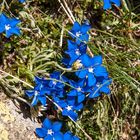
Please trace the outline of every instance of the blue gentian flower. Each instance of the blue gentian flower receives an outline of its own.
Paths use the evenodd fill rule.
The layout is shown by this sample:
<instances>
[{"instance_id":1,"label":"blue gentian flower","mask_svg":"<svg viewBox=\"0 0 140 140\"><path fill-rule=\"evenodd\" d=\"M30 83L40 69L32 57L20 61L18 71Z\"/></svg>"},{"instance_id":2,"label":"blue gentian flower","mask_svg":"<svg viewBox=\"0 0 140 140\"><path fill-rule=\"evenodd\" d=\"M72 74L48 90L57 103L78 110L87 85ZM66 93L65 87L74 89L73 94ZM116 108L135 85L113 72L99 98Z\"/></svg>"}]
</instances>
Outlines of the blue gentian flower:
<instances>
[{"instance_id":1,"label":"blue gentian flower","mask_svg":"<svg viewBox=\"0 0 140 140\"><path fill-rule=\"evenodd\" d=\"M64 83L68 82L68 80L65 76L61 75L61 73L57 71L54 71L54 72L50 74L50 80L46 80L45 83L43 79L43 85L44 87L42 88L46 88L46 93L49 95L55 95L55 92L59 98L59 96L63 96L63 95L65 84Z\"/></svg>"},{"instance_id":2,"label":"blue gentian flower","mask_svg":"<svg viewBox=\"0 0 140 140\"><path fill-rule=\"evenodd\" d=\"M24 3L26 1L24 0L19 0L19 2Z\"/></svg>"},{"instance_id":3,"label":"blue gentian flower","mask_svg":"<svg viewBox=\"0 0 140 140\"><path fill-rule=\"evenodd\" d=\"M101 77L97 78L97 80L95 86L92 87L87 90L87 92L91 93L89 94L89 98L95 98L101 95L101 93L110 94L109 84L110 85L112 81L112 80L108 78L107 79L103 77Z\"/></svg>"},{"instance_id":4,"label":"blue gentian flower","mask_svg":"<svg viewBox=\"0 0 140 140\"><path fill-rule=\"evenodd\" d=\"M67 96L74 97L78 98L77 99L77 102L80 103L84 101L85 97L84 91L85 93L84 88L84 84L85 86L84 80L80 80L77 82L71 81L69 82L72 87L73 87L75 88L70 90L72 91L68 92Z\"/></svg>"},{"instance_id":5,"label":"blue gentian flower","mask_svg":"<svg viewBox=\"0 0 140 140\"><path fill-rule=\"evenodd\" d=\"M33 90L28 90L25 92L28 97L30 98L34 97L33 98L31 105L33 106L37 105L38 102L41 102L42 105L46 105L46 99L45 95L47 92L48 91L49 91L46 86L44 89L44 83L48 83L47 82L44 78L35 77L34 82L35 80L35 86Z\"/></svg>"},{"instance_id":6,"label":"blue gentian flower","mask_svg":"<svg viewBox=\"0 0 140 140\"><path fill-rule=\"evenodd\" d=\"M40 90L36 87L35 86L33 90L27 90L26 93L29 98L30 98L34 97L33 98L31 105L33 106L37 105L38 102L42 102L40 103L45 106L46 105L46 101L45 92L42 90Z\"/></svg>"},{"instance_id":7,"label":"blue gentian flower","mask_svg":"<svg viewBox=\"0 0 140 140\"><path fill-rule=\"evenodd\" d=\"M68 97L67 100L60 100L60 99L56 97L55 99L54 97L54 101L62 108L62 115L64 116L68 116L74 120L75 122L77 120L78 116L76 112L74 111L78 111L82 109L83 108L83 104L81 103L77 104L75 101L75 98L71 97L73 98Z\"/></svg>"},{"instance_id":8,"label":"blue gentian flower","mask_svg":"<svg viewBox=\"0 0 140 140\"><path fill-rule=\"evenodd\" d=\"M17 28L17 24L20 23L20 20L19 20L15 18L8 18L5 14L1 14L0 17L0 33L4 32L5 31L7 39L8 38L12 35L14 34L19 35L20 35L20 30L18 26Z\"/></svg>"},{"instance_id":9,"label":"blue gentian flower","mask_svg":"<svg viewBox=\"0 0 140 140\"><path fill-rule=\"evenodd\" d=\"M54 89L59 88L57 89L61 89L65 86L63 82L68 82L67 81L67 78L63 76L61 76L61 73L57 71L54 72L50 74L50 78L52 78L52 80L50 80L49 85L50 88ZM62 82L56 81L58 80L62 81ZM53 79L54 79L54 80L53 81Z\"/></svg>"},{"instance_id":10,"label":"blue gentian flower","mask_svg":"<svg viewBox=\"0 0 140 140\"><path fill-rule=\"evenodd\" d=\"M103 0L104 2L103 10L104 8L106 10L111 8L111 4L113 3L117 5L118 6L120 6L121 3L120 0Z\"/></svg>"},{"instance_id":11,"label":"blue gentian flower","mask_svg":"<svg viewBox=\"0 0 140 140\"><path fill-rule=\"evenodd\" d=\"M68 79L65 77L63 75L62 77L60 72L58 72L56 71L51 74L50 75L50 80L48 80L44 78L35 77L35 86L33 90L27 90L26 93L30 98L33 97L32 104L33 106L37 104L39 100L44 106L46 103L46 95L54 97L56 96L58 97L62 97L60 98L64 97L64 88L65 86L63 82L67 82ZM62 82L60 82L56 80L60 80Z\"/></svg>"},{"instance_id":12,"label":"blue gentian flower","mask_svg":"<svg viewBox=\"0 0 140 140\"><path fill-rule=\"evenodd\" d=\"M76 74L79 78L84 79L87 81L87 85L89 86L93 86L96 82L96 77L101 77L99 76L107 77L108 75L108 73L105 67L102 66L102 57L100 56L95 56L92 58L86 54L84 55L82 55L80 59L78 60L80 60L82 65L84 66L76 72Z\"/></svg>"},{"instance_id":13,"label":"blue gentian flower","mask_svg":"<svg viewBox=\"0 0 140 140\"><path fill-rule=\"evenodd\" d=\"M36 128L36 130L35 130L38 137L40 138L44 138L44 140L63 140L63 135L60 131L62 126L62 123L58 122L56 122L52 123L49 119L46 118L43 123L43 124L42 128Z\"/></svg>"},{"instance_id":14,"label":"blue gentian flower","mask_svg":"<svg viewBox=\"0 0 140 140\"><path fill-rule=\"evenodd\" d=\"M60 72L56 71L54 72L51 74L50 73L50 78L53 80L49 80L49 82L48 87L50 92L48 93L52 93L51 94L54 98L55 96L59 97L63 97L64 95L64 88L65 86L64 81L65 83L69 81L68 80L65 76L62 76Z\"/></svg>"},{"instance_id":15,"label":"blue gentian flower","mask_svg":"<svg viewBox=\"0 0 140 140\"><path fill-rule=\"evenodd\" d=\"M87 23L89 22L85 22L85 23L81 25L77 22L75 22L71 30L69 31L71 32L70 35L74 38L76 38L76 42L78 45L82 42L87 42L89 38L89 35L86 33L90 30L91 26Z\"/></svg>"},{"instance_id":16,"label":"blue gentian flower","mask_svg":"<svg viewBox=\"0 0 140 140\"><path fill-rule=\"evenodd\" d=\"M86 53L87 46L83 43L79 46L74 42L73 42L69 40L68 41L68 50L64 52L69 55L70 58L69 65L73 66L71 65L82 55Z\"/></svg>"},{"instance_id":17,"label":"blue gentian flower","mask_svg":"<svg viewBox=\"0 0 140 140\"><path fill-rule=\"evenodd\" d=\"M73 136L71 132L69 131L65 133L64 136L63 140L80 140L77 136Z\"/></svg>"}]
</instances>

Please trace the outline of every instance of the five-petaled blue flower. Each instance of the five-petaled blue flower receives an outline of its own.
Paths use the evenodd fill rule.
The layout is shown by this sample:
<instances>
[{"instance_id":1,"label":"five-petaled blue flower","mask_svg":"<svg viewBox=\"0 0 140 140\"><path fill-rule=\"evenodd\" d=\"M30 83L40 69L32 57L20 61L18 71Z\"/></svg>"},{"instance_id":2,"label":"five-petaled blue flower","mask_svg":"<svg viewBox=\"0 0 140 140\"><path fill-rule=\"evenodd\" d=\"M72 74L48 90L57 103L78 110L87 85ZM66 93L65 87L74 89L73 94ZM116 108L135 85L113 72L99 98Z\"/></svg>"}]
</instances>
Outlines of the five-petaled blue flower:
<instances>
[{"instance_id":1,"label":"five-petaled blue flower","mask_svg":"<svg viewBox=\"0 0 140 140\"><path fill-rule=\"evenodd\" d=\"M71 30L70 31L70 35L74 38L76 38L76 42L78 45L83 42L87 42L89 38L89 35L86 33L90 30L91 26L87 23L89 22L85 22L85 23L81 25L77 22L75 22Z\"/></svg>"},{"instance_id":2,"label":"five-petaled blue flower","mask_svg":"<svg viewBox=\"0 0 140 140\"><path fill-rule=\"evenodd\" d=\"M75 98L73 97L68 97L67 100L60 100L60 99L56 97L55 99L54 97L54 101L62 108L62 114L63 116L67 116L74 120L75 122L77 120L78 116L76 112L74 111L78 111L82 109L83 108L83 104L81 103L79 103L79 104L75 102Z\"/></svg>"},{"instance_id":3,"label":"five-petaled blue flower","mask_svg":"<svg viewBox=\"0 0 140 140\"><path fill-rule=\"evenodd\" d=\"M82 65L83 65L76 73L76 74L78 77L87 81L87 84L89 87L94 85L96 82L96 77L101 77L99 76L107 77L108 75L108 73L105 67L102 66L102 57L100 56L95 56L92 58L86 54L84 55L82 55L80 59L78 60L80 60Z\"/></svg>"},{"instance_id":4,"label":"five-petaled blue flower","mask_svg":"<svg viewBox=\"0 0 140 140\"><path fill-rule=\"evenodd\" d=\"M84 84L85 86L84 80L79 80L78 82L70 81L69 80L70 85L74 88L70 90L72 91L68 92L67 96L68 94L68 97L76 97L77 101L77 103L80 103L84 101L85 97Z\"/></svg>"},{"instance_id":5,"label":"five-petaled blue flower","mask_svg":"<svg viewBox=\"0 0 140 140\"><path fill-rule=\"evenodd\" d=\"M33 99L31 105L33 106L37 105L38 102L42 102L40 103L45 106L46 104L46 99L45 95L46 91L46 88L44 88L43 83L47 80L44 80L44 78L35 77L35 84L36 84L33 90L27 90L26 93L30 99L31 98L33 97Z\"/></svg>"},{"instance_id":6,"label":"five-petaled blue flower","mask_svg":"<svg viewBox=\"0 0 140 140\"><path fill-rule=\"evenodd\" d=\"M54 72L50 74L50 78L53 80L50 80L49 85L50 88L53 89L61 89L65 86L63 82L67 82L67 78L66 78L63 76L61 76L61 73L57 71Z\"/></svg>"},{"instance_id":7,"label":"five-petaled blue flower","mask_svg":"<svg viewBox=\"0 0 140 140\"><path fill-rule=\"evenodd\" d=\"M17 24L20 23L20 20L19 20L15 18L8 18L5 14L1 14L0 17L0 33L4 32L5 31L7 39L8 38L12 35L14 34L19 35L20 35L20 30L18 26L17 28Z\"/></svg>"},{"instance_id":8,"label":"five-petaled blue flower","mask_svg":"<svg viewBox=\"0 0 140 140\"><path fill-rule=\"evenodd\" d=\"M92 87L88 88L87 92L89 93L89 98L95 98L100 96L102 94L100 93L110 94L109 84L110 85L112 81L112 80L108 78L100 77L98 77L96 81L96 84Z\"/></svg>"},{"instance_id":9,"label":"five-petaled blue flower","mask_svg":"<svg viewBox=\"0 0 140 140\"><path fill-rule=\"evenodd\" d=\"M111 8L111 4L113 3L117 5L118 6L120 6L121 3L120 0L103 0L104 2L103 10L104 8L106 10Z\"/></svg>"},{"instance_id":10,"label":"five-petaled blue flower","mask_svg":"<svg viewBox=\"0 0 140 140\"><path fill-rule=\"evenodd\" d=\"M52 123L49 119L46 118L43 123L43 124L42 128L36 128L36 134L39 136L37 137L44 138L44 140L63 140L63 135L60 131L62 126L62 123L60 122L56 122Z\"/></svg>"},{"instance_id":11,"label":"five-petaled blue flower","mask_svg":"<svg viewBox=\"0 0 140 140\"><path fill-rule=\"evenodd\" d=\"M47 81L49 81L48 85L45 86L45 88L48 87L48 92L45 93L51 93L49 94L53 96L53 97L57 96L58 97L63 97L64 95L64 90L65 84L63 83L65 83L69 80L64 76L62 76L60 72L56 71L50 74L50 80Z\"/></svg>"},{"instance_id":12,"label":"five-petaled blue flower","mask_svg":"<svg viewBox=\"0 0 140 140\"><path fill-rule=\"evenodd\" d=\"M45 94L41 92L35 87L34 90L30 90L26 91L26 93L30 99L31 98L33 97L33 99L31 105L33 106L38 105L36 104L40 101L42 105L44 105L45 107L46 103L46 99Z\"/></svg>"},{"instance_id":13,"label":"five-petaled blue flower","mask_svg":"<svg viewBox=\"0 0 140 140\"><path fill-rule=\"evenodd\" d=\"M74 42L73 42L70 40L68 40L68 50L64 52L69 55L70 59L69 64L71 67L73 63L82 55L86 53L87 46L85 45L87 44L81 43L81 45L79 46Z\"/></svg>"}]
</instances>

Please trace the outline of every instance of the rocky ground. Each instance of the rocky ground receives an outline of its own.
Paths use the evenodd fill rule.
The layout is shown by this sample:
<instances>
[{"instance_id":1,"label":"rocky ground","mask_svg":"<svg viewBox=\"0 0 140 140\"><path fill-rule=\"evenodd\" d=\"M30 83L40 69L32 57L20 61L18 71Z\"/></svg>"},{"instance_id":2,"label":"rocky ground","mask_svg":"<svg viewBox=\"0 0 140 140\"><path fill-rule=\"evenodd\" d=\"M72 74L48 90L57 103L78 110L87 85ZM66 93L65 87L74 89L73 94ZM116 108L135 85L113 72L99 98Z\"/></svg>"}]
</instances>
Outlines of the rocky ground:
<instances>
[{"instance_id":1,"label":"rocky ground","mask_svg":"<svg viewBox=\"0 0 140 140\"><path fill-rule=\"evenodd\" d=\"M0 92L0 140L38 140L38 138L36 137L34 132L35 128L40 127L40 124L37 123L30 119L29 114L27 112L23 111L16 106L15 105L11 99L7 98L7 96L2 92Z\"/></svg>"}]
</instances>

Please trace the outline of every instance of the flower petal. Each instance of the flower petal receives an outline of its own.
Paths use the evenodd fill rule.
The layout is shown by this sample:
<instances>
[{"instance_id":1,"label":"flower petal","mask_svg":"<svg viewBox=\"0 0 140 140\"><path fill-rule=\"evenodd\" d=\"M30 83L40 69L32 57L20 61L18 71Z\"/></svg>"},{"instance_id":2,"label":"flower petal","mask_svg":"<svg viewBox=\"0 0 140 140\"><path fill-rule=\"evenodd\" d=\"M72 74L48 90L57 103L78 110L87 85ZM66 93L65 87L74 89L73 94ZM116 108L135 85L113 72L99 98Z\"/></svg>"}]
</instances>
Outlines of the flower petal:
<instances>
[{"instance_id":1,"label":"flower petal","mask_svg":"<svg viewBox=\"0 0 140 140\"><path fill-rule=\"evenodd\" d=\"M8 18L5 14L1 14L0 17L0 23L6 24L5 23L7 22Z\"/></svg>"},{"instance_id":2,"label":"flower petal","mask_svg":"<svg viewBox=\"0 0 140 140\"><path fill-rule=\"evenodd\" d=\"M81 79L86 77L87 73L87 71L88 70L82 69L78 71L77 70L76 74L80 79L81 77Z\"/></svg>"},{"instance_id":3,"label":"flower petal","mask_svg":"<svg viewBox=\"0 0 140 140\"><path fill-rule=\"evenodd\" d=\"M101 65L102 63L102 56L100 55L96 56L94 56L91 60L92 66Z\"/></svg>"},{"instance_id":4,"label":"flower petal","mask_svg":"<svg viewBox=\"0 0 140 140\"><path fill-rule=\"evenodd\" d=\"M110 93L110 91L109 87L104 86L100 88L100 92L102 92L108 94Z\"/></svg>"},{"instance_id":5,"label":"flower petal","mask_svg":"<svg viewBox=\"0 0 140 140\"><path fill-rule=\"evenodd\" d=\"M118 6L120 6L121 3L120 0L109 0L114 3Z\"/></svg>"},{"instance_id":6,"label":"flower petal","mask_svg":"<svg viewBox=\"0 0 140 140\"><path fill-rule=\"evenodd\" d=\"M56 132L60 131L61 127L62 127L62 123L58 122L54 122L52 128L54 132Z\"/></svg>"},{"instance_id":7,"label":"flower petal","mask_svg":"<svg viewBox=\"0 0 140 140\"><path fill-rule=\"evenodd\" d=\"M48 119L46 118L43 123L43 127L47 129L53 128L52 127L52 122Z\"/></svg>"},{"instance_id":8,"label":"flower petal","mask_svg":"<svg viewBox=\"0 0 140 140\"><path fill-rule=\"evenodd\" d=\"M11 27L13 27L17 25L17 24L21 22L21 21L15 18L11 19L9 19L9 23Z\"/></svg>"},{"instance_id":9,"label":"flower petal","mask_svg":"<svg viewBox=\"0 0 140 140\"><path fill-rule=\"evenodd\" d=\"M81 27L81 25L77 22L75 22L71 30L72 33L75 32L79 31Z\"/></svg>"},{"instance_id":10,"label":"flower petal","mask_svg":"<svg viewBox=\"0 0 140 140\"><path fill-rule=\"evenodd\" d=\"M107 77L108 75L108 73L105 67L101 66L96 66L94 70L95 77L96 76L98 77L101 76Z\"/></svg>"},{"instance_id":11,"label":"flower petal","mask_svg":"<svg viewBox=\"0 0 140 140\"><path fill-rule=\"evenodd\" d=\"M0 33L4 32L5 28L4 26L0 24Z\"/></svg>"},{"instance_id":12,"label":"flower petal","mask_svg":"<svg viewBox=\"0 0 140 140\"><path fill-rule=\"evenodd\" d=\"M63 135L60 131L59 133L55 133L53 136L53 140L63 140Z\"/></svg>"},{"instance_id":13,"label":"flower petal","mask_svg":"<svg viewBox=\"0 0 140 140\"><path fill-rule=\"evenodd\" d=\"M76 96L77 95L77 91L74 89L75 90L71 90L68 94L68 96Z\"/></svg>"},{"instance_id":14,"label":"flower petal","mask_svg":"<svg viewBox=\"0 0 140 140\"><path fill-rule=\"evenodd\" d=\"M66 41L68 42L68 50L73 50L77 48L78 47L75 43L70 40Z\"/></svg>"},{"instance_id":15,"label":"flower petal","mask_svg":"<svg viewBox=\"0 0 140 140\"><path fill-rule=\"evenodd\" d=\"M64 116L68 116L68 112L67 109L63 109L62 114Z\"/></svg>"},{"instance_id":16,"label":"flower petal","mask_svg":"<svg viewBox=\"0 0 140 140\"><path fill-rule=\"evenodd\" d=\"M44 139L45 140L54 140L52 136L51 135L47 135Z\"/></svg>"},{"instance_id":17,"label":"flower petal","mask_svg":"<svg viewBox=\"0 0 140 140\"><path fill-rule=\"evenodd\" d=\"M35 131L38 137L43 138L47 135L47 130L42 128L36 128L36 130Z\"/></svg>"},{"instance_id":18,"label":"flower petal","mask_svg":"<svg viewBox=\"0 0 140 140\"><path fill-rule=\"evenodd\" d=\"M12 34L9 30L6 30L6 37L9 38Z\"/></svg>"},{"instance_id":19,"label":"flower petal","mask_svg":"<svg viewBox=\"0 0 140 140\"><path fill-rule=\"evenodd\" d=\"M46 105L46 97L44 96L38 96L38 100L40 101L42 105Z\"/></svg>"},{"instance_id":20,"label":"flower petal","mask_svg":"<svg viewBox=\"0 0 140 140\"><path fill-rule=\"evenodd\" d=\"M89 38L89 35L87 34L83 34L85 35L82 35L78 38L81 40L85 42L88 42Z\"/></svg>"},{"instance_id":21,"label":"flower petal","mask_svg":"<svg viewBox=\"0 0 140 140\"><path fill-rule=\"evenodd\" d=\"M83 104L81 103L77 105L73 108L78 111L82 109L83 108Z\"/></svg>"},{"instance_id":22,"label":"flower petal","mask_svg":"<svg viewBox=\"0 0 140 140\"><path fill-rule=\"evenodd\" d=\"M101 94L100 95L99 91L95 92L90 93L89 98L95 98L100 96Z\"/></svg>"},{"instance_id":23,"label":"flower petal","mask_svg":"<svg viewBox=\"0 0 140 140\"><path fill-rule=\"evenodd\" d=\"M81 27L81 32L84 34L86 34L88 30L89 31L91 27L91 26L84 23Z\"/></svg>"},{"instance_id":24,"label":"flower petal","mask_svg":"<svg viewBox=\"0 0 140 140\"><path fill-rule=\"evenodd\" d=\"M111 5L110 0L103 0L104 2L103 9L106 10L111 8Z\"/></svg>"},{"instance_id":25,"label":"flower petal","mask_svg":"<svg viewBox=\"0 0 140 140\"><path fill-rule=\"evenodd\" d=\"M71 131L70 133L69 131L65 133L64 136L64 140L72 140L72 136Z\"/></svg>"},{"instance_id":26,"label":"flower petal","mask_svg":"<svg viewBox=\"0 0 140 140\"><path fill-rule=\"evenodd\" d=\"M87 81L88 79L88 83L87 83L89 87L94 86L96 82L96 78L94 77L93 73L89 73L88 76Z\"/></svg>"},{"instance_id":27,"label":"flower petal","mask_svg":"<svg viewBox=\"0 0 140 140\"><path fill-rule=\"evenodd\" d=\"M85 54L81 56L80 59L82 62L83 66L88 67L92 66L91 65L91 59L89 55Z\"/></svg>"},{"instance_id":28,"label":"flower petal","mask_svg":"<svg viewBox=\"0 0 140 140\"><path fill-rule=\"evenodd\" d=\"M78 95L77 99L78 97L78 101L76 102L80 103L84 101L85 97L85 95L84 94Z\"/></svg>"},{"instance_id":29,"label":"flower petal","mask_svg":"<svg viewBox=\"0 0 140 140\"><path fill-rule=\"evenodd\" d=\"M12 34L20 35L20 29L18 27L14 27L14 28L9 29L9 32Z\"/></svg>"},{"instance_id":30,"label":"flower petal","mask_svg":"<svg viewBox=\"0 0 140 140\"><path fill-rule=\"evenodd\" d=\"M78 117L77 113L76 113L73 111L69 111L68 117L69 116L70 117L75 121L76 121Z\"/></svg>"}]
</instances>

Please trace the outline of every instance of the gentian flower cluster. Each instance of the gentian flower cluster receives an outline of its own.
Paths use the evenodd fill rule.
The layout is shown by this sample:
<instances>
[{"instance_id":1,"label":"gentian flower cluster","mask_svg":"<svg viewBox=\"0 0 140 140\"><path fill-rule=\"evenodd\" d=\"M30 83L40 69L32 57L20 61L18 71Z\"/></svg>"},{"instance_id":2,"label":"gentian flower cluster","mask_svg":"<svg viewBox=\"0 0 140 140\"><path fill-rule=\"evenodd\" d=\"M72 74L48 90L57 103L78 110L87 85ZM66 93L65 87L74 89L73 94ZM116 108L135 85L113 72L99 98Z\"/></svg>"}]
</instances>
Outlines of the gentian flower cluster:
<instances>
[{"instance_id":1,"label":"gentian flower cluster","mask_svg":"<svg viewBox=\"0 0 140 140\"><path fill-rule=\"evenodd\" d=\"M88 49L87 43L89 39L89 35L88 32L91 28L90 24L86 21L81 25L77 22L75 22L72 28L69 32L70 37L71 35L71 40L67 40L68 44L67 50L64 53L68 56L63 59L62 63L66 66L64 67L70 68L75 71L71 77L67 77L67 75L63 75L63 73L59 71L55 71L51 73L49 77L43 77L41 78L36 76L34 82L35 80L35 85L33 90L27 90L26 95L32 100L31 105L34 106L40 104L47 107L47 99L51 99L55 106L56 104L56 109L60 109L64 118L67 117L73 121L77 121L78 117L78 111L82 110L84 106L85 101L88 99L93 99L103 95L101 93L110 94L109 84L111 84L111 80L108 75L107 69L102 65L102 56L100 55L91 57L87 52L87 47ZM49 119L46 118L43 123L42 128L36 128L36 132L37 136L46 140L79 140L79 138L73 135L70 131L63 133L60 131L63 123L57 122L52 123ZM20 20L13 18L8 18L3 12L0 16L0 33L5 32L7 38L11 37L13 34L20 35L20 30L17 24L19 24ZM106 10L110 8L112 3L117 4L115 5L120 6L120 0L104 0L104 9ZM19 2L24 3L26 0L19 0Z\"/></svg>"},{"instance_id":2,"label":"gentian flower cluster","mask_svg":"<svg viewBox=\"0 0 140 140\"><path fill-rule=\"evenodd\" d=\"M86 42L88 41L89 37L88 31L90 30L90 26L87 21L81 25L77 22L75 22L72 28L69 33L73 40L68 40L68 48L65 52L66 56L62 62L66 67L70 68L76 72L70 73L72 74L70 78L66 75L59 71L55 71L51 73L49 77L42 77L44 78L35 77L35 85L33 90L27 90L26 93L28 97L32 99L32 106L40 104L44 106L48 106L47 105L48 96L56 105L57 103L56 109L60 109L63 117L67 117L76 122L78 118L78 111L82 110L85 102L88 99L93 99L103 95L101 93L110 94L109 84L111 84L111 80L108 75L107 69L102 65L102 56L100 55L92 57L88 55L87 50L87 46ZM36 133L40 138L44 138L44 140L54 140L52 139L59 140L78 140L79 138L71 134L71 132L66 132L64 135L60 130L63 125L58 122L54 122L52 125L51 121L46 118L43 124L42 128L37 128Z\"/></svg>"}]
</instances>

